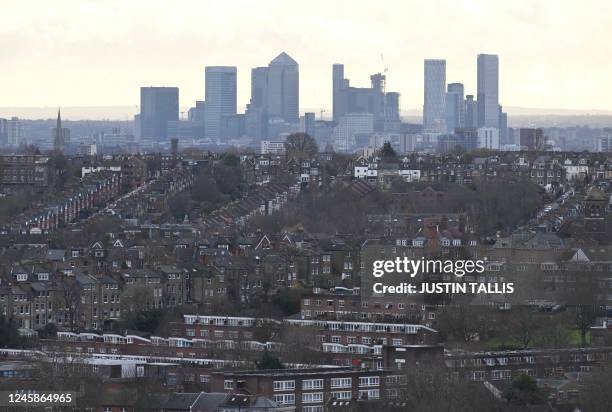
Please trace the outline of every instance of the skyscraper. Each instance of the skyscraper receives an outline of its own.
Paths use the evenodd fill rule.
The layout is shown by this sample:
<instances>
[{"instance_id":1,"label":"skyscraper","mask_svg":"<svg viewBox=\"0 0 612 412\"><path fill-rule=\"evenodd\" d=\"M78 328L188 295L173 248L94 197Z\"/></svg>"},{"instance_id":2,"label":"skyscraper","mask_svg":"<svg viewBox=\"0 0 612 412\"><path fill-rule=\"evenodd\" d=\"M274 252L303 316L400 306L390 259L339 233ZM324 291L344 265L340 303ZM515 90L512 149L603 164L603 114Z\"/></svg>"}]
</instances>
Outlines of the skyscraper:
<instances>
[{"instance_id":1,"label":"skyscraper","mask_svg":"<svg viewBox=\"0 0 612 412\"><path fill-rule=\"evenodd\" d=\"M457 129L465 128L465 114L464 91L464 86L460 83L450 83L448 85L445 102L446 106L446 127L448 133L453 133Z\"/></svg>"},{"instance_id":2,"label":"skyscraper","mask_svg":"<svg viewBox=\"0 0 612 412\"><path fill-rule=\"evenodd\" d=\"M256 67L251 70L251 92L250 107L254 109L255 108L264 108L267 104L268 73L268 67Z\"/></svg>"},{"instance_id":3,"label":"skyscraper","mask_svg":"<svg viewBox=\"0 0 612 412\"><path fill-rule=\"evenodd\" d=\"M333 121L338 123L340 116L347 111L340 108L342 104L341 99L342 97L340 91L345 88L344 69L344 64L333 64L332 70L333 80Z\"/></svg>"},{"instance_id":4,"label":"skyscraper","mask_svg":"<svg viewBox=\"0 0 612 412\"><path fill-rule=\"evenodd\" d=\"M477 58L477 95L478 117L478 123L479 127L490 127L499 128L499 64L497 55L479 54Z\"/></svg>"},{"instance_id":5,"label":"skyscraper","mask_svg":"<svg viewBox=\"0 0 612 412\"><path fill-rule=\"evenodd\" d=\"M465 128L472 129L476 129L478 126L478 115L477 102L473 99L474 95L466 95L465 102Z\"/></svg>"},{"instance_id":6,"label":"skyscraper","mask_svg":"<svg viewBox=\"0 0 612 412\"><path fill-rule=\"evenodd\" d=\"M221 120L224 115L235 115L237 112L237 71L236 67L230 66L207 66L205 69L205 120L204 124L206 137L214 140L222 138L221 133Z\"/></svg>"},{"instance_id":7,"label":"skyscraper","mask_svg":"<svg viewBox=\"0 0 612 412\"><path fill-rule=\"evenodd\" d=\"M280 118L289 123L299 123L299 67L297 62L284 52L275 57L270 63L267 69L267 109L268 115L272 118Z\"/></svg>"},{"instance_id":8,"label":"skyscraper","mask_svg":"<svg viewBox=\"0 0 612 412\"><path fill-rule=\"evenodd\" d=\"M140 102L140 135L141 139L166 140L168 136L167 132L168 126L168 121L179 121L179 89L176 87L141 87Z\"/></svg>"},{"instance_id":9,"label":"skyscraper","mask_svg":"<svg viewBox=\"0 0 612 412\"><path fill-rule=\"evenodd\" d=\"M423 118L423 125L425 130L436 131L444 134L446 130L445 123L445 116L446 118L445 105L446 77L446 64L445 60L435 59L426 59L424 62L424 95Z\"/></svg>"}]
</instances>

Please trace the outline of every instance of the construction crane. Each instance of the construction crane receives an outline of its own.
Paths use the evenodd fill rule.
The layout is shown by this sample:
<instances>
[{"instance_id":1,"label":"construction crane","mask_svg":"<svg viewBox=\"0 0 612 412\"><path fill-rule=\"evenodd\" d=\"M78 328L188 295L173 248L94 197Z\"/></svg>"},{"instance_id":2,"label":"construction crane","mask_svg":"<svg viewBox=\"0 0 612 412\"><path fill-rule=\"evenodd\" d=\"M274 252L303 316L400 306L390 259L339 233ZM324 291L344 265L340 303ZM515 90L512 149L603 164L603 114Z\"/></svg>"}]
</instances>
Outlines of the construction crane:
<instances>
[{"instance_id":1,"label":"construction crane","mask_svg":"<svg viewBox=\"0 0 612 412\"><path fill-rule=\"evenodd\" d=\"M320 112L320 120L323 121L323 113L327 111L325 109L321 109Z\"/></svg>"},{"instance_id":2,"label":"construction crane","mask_svg":"<svg viewBox=\"0 0 612 412\"><path fill-rule=\"evenodd\" d=\"M383 67L383 73L384 79L382 83L383 105L383 117L386 121L387 117L387 113L386 94L386 78L388 70L388 66L385 65L384 57L382 51L380 55L382 65Z\"/></svg>"}]
</instances>

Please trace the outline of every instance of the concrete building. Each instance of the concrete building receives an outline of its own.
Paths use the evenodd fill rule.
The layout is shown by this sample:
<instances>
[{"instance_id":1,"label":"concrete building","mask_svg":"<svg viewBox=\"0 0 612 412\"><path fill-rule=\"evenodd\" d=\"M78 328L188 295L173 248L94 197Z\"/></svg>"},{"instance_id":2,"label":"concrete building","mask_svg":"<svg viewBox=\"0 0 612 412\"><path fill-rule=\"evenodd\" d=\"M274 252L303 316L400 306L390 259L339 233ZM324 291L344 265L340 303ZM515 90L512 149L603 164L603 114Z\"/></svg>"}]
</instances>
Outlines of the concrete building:
<instances>
[{"instance_id":1,"label":"concrete building","mask_svg":"<svg viewBox=\"0 0 612 412\"><path fill-rule=\"evenodd\" d=\"M478 114L478 127L490 127L499 128L499 63L497 55L479 54L477 58L477 92Z\"/></svg>"},{"instance_id":2,"label":"concrete building","mask_svg":"<svg viewBox=\"0 0 612 412\"><path fill-rule=\"evenodd\" d=\"M286 53L283 52L270 62L267 71L267 90L266 94L267 104L267 111L269 116L283 119L286 123L298 123L299 119L299 64Z\"/></svg>"},{"instance_id":3,"label":"concrete building","mask_svg":"<svg viewBox=\"0 0 612 412\"><path fill-rule=\"evenodd\" d=\"M500 136L499 129L495 128L482 127L477 129L478 139L478 148L481 148L493 150L500 150Z\"/></svg>"},{"instance_id":4,"label":"concrete building","mask_svg":"<svg viewBox=\"0 0 612 412\"><path fill-rule=\"evenodd\" d=\"M304 116L300 117L300 131L314 138L315 134L315 113L311 112L305 112Z\"/></svg>"},{"instance_id":5,"label":"concrete building","mask_svg":"<svg viewBox=\"0 0 612 412\"><path fill-rule=\"evenodd\" d=\"M374 131L374 115L370 113L348 113L341 117L338 125L334 129L334 145L337 151L347 152L353 149L355 145L355 140L356 136L361 135L370 136Z\"/></svg>"},{"instance_id":6,"label":"concrete building","mask_svg":"<svg viewBox=\"0 0 612 412\"><path fill-rule=\"evenodd\" d=\"M539 128L521 128L519 131L519 143L522 148L523 146L525 150L534 151L541 150L544 144L544 140L543 129Z\"/></svg>"},{"instance_id":7,"label":"concrete building","mask_svg":"<svg viewBox=\"0 0 612 412\"><path fill-rule=\"evenodd\" d=\"M168 121L179 121L179 89L176 87L141 87L140 102L140 138L159 141L167 140Z\"/></svg>"},{"instance_id":8,"label":"concrete building","mask_svg":"<svg viewBox=\"0 0 612 412\"><path fill-rule=\"evenodd\" d=\"M446 61L438 59L426 59L424 62L424 95L423 118L423 126L425 130L435 131L441 133L445 133L446 129L445 119L446 115L445 101L446 81Z\"/></svg>"},{"instance_id":9,"label":"concrete building","mask_svg":"<svg viewBox=\"0 0 612 412\"><path fill-rule=\"evenodd\" d=\"M265 140L261 142L261 149L260 154L276 154L280 155L285 154L286 149L285 146L285 141L269 141Z\"/></svg>"},{"instance_id":10,"label":"concrete building","mask_svg":"<svg viewBox=\"0 0 612 412\"><path fill-rule=\"evenodd\" d=\"M18 117L11 117L6 123L6 130L7 146L17 147L25 143L25 140L23 134L23 125Z\"/></svg>"},{"instance_id":11,"label":"concrete building","mask_svg":"<svg viewBox=\"0 0 612 412\"><path fill-rule=\"evenodd\" d=\"M464 91L464 87L462 83L450 83L448 86L446 96L446 127L448 132L453 133L456 129L465 128L465 114Z\"/></svg>"},{"instance_id":12,"label":"concrete building","mask_svg":"<svg viewBox=\"0 0 612 412\"><path fill-rule=\"evenodd\" d=\"M230 66L207 66L205 69L205 111L204 128L206 138L214 140L223 139L221 132L221 121L223 116L228 115L235 115L237 112L237 71L236 67Z\"/></svg>"}]
</instances>

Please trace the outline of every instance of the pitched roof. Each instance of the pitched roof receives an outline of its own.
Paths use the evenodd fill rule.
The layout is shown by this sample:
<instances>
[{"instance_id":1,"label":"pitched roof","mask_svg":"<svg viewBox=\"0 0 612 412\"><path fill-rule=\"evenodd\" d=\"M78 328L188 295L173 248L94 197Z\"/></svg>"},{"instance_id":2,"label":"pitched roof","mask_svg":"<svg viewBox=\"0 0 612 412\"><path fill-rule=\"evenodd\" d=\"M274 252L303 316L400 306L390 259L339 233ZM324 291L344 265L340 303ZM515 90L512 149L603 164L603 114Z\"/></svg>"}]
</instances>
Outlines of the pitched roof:
<instances>
[{"instance_id":1,"label":"pitched roof","mask_svg":"<svg viewBox=\"0 0 612 412\"><path fill-rule=\"evenodd\" d=\"M278 56L271 61L270 65L298 66L298 63L286 53L285 52L281 52Z\"/></svg>"}]
</instances>

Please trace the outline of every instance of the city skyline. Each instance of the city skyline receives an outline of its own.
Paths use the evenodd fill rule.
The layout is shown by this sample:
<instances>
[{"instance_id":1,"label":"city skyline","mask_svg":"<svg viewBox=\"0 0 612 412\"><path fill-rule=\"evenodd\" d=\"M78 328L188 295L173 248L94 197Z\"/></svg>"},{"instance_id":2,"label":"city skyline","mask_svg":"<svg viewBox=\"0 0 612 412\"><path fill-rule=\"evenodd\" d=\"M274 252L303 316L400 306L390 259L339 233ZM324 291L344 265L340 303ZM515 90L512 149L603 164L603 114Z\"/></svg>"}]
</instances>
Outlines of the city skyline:
<instances>
[{"instance_id":1,"label":"city skyline","mask_svg":"<svg viewBox=\"0 0 612 412\"><path fill-rule=\"evenodd\" d=\"M347 78L360 79L355 86L366 86L368 75L387 69L387 88L401 93L401 110L412 110L423 106L422 63L424 59L438 58L447 60L447 83L463 82L467 94L476 94L476 55L482 53L498 54L500 61L500 83L499 98L506 106L590 110L612 110L607 75L612 67L611 47L599 33L609 32L604 20L612 6L603 2L593 2L594 7L574 7L571 3L549 2L526 5L492 5L463 2L458 7L461 18L457 18L441 3L419 7L420 23L403 24L407 12L415 13L414 3L385 2L386 8L371 11L364 3L345 8L346 4L316 5L295 15L288 5L268 1L271 8L245 3L224 7L210 3L183 3L179 6L164 2L152 3L150 13L136 13L136 4L104 3L65 3L62 7L71 7L70 21L65 17L61 7L39 3L34 8L8 1L3 12L8 22L0 31L0 37L9 44L19 44L14 52L4 56L0 62L10 76L2 77L0 107L137 105L140 86L177 86L181 91L181 108L203 99L204 66L225 65L237 67L238 107L244 107L250 98L250 71L284 50L300 64L300 108L332 108L330 67L334 63L344 63ZM340 23L335 18L341 11L344 18Z\"/></svg>"}]
</instances>

